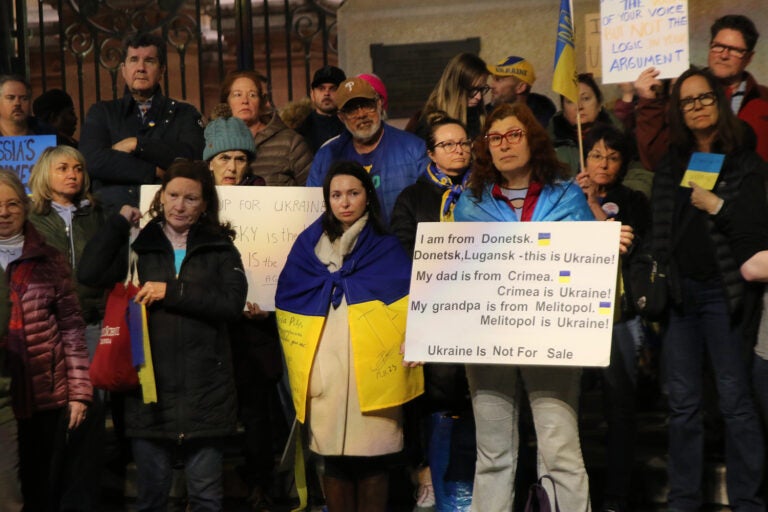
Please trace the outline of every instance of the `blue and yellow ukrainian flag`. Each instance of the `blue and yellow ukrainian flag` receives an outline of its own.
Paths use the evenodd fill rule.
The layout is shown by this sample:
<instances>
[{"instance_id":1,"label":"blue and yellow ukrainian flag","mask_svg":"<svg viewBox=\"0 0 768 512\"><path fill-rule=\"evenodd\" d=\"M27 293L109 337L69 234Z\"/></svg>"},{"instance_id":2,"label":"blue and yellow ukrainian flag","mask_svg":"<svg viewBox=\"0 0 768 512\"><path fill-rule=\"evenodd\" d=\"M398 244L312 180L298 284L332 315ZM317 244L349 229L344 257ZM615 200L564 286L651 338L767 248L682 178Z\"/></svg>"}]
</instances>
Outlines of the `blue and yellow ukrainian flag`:
<instances>
[{"instance_id":1,"label":"blue and yellow ukrainian flag","mask_svg":"<svg viewBox=\"0 0 768 512\"><path fill-rule=\"evenodd\" d=\"M550 245L551 237L551 233L545 232L541 232L539 233L538 234L538 245L542 246L546 246Z\"/></svg>"},{"instance_id":2,"label":"blue and yellow ukrainian flag","mask_svg":"<svg viewBox=\"0 0 768 512\"><path fill-rule=\"evenodd\" d=\"M557 33L552 90L557 93L574 102L578 102L578 87L575 56L575 41L570 0L561 0Z\"/></svg>"},{"instance_id":3,"label":"blue and yellow ukrainian flag","mask_svg":"<svg viewBox=\"0 0 768 512\"><path fill-rule=\"evenodd\" d=\"M690 187L689 183L692 182L707 190L713 190L724 162L725 154L694 152L692 155L681 182L681 186L686 187Z\"/></svg>"},{"instance_id":4,"label":"blue and yellow ukrainian flag","mask_svg":"<svg viewBox=\"0 0 768 512\"><path fill-rule=\"evenodd\" d=\"M559 282L562 283L570 283L571 277L571 272L568 270L561 270L559 273Z\"/></svg>"},{"instance_id":5,"label":"blue and yellow ukrainian flag","mask_svg":"<svg viewBox=\"0 0 768 512\"><path fill-rule=\"evenodd\" d=\"M422 393L424 385L422 368L404 368L399 350L405 335L411 263L396 237L377 235L369 225L363 229L352 252L346 256L342 268L331 274L313 251L323 231L319 219L298 237L291 250L278 282L275 300L278 329L283 348L297 419L304 424L310 374L329 308L339 304L345 299L348 306L349 329L360 409L365 412L401 405Z\"/></svg>"},{"instance_id":6,"label":"blue and yellow ukrainian flag","mask_svg":"<svg viewBox=\"0 0 768 512\"><path fill-rule=\"evenodd\" d=\"M601 314L610 314L611 310L611 302L609 301L604 301L606 302L600 301L602 302L599 302L598 312Z\"/></svg>"}]
</instances>

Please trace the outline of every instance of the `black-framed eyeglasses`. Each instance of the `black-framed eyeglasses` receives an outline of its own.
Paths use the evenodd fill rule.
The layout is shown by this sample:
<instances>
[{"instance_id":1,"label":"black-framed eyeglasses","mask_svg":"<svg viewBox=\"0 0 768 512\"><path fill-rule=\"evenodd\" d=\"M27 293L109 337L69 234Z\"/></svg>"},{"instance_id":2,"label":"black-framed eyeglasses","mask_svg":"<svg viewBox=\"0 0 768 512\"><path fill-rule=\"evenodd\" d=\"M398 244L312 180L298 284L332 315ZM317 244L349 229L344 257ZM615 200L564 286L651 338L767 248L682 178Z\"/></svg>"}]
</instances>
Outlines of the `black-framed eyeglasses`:
<instances>
[{"instance_id":1,"label":"black-framed eyeglasses","mask_svg":"<svg viewBox=\"0 0 768 512\"><path fill-rule=\"evenodd\" d=\"M468 89L467 90L468 94L470 98L474 97L479 94L484 95L490 91L490 86L486 85L482 85L484 86L472 87Z\"/></svg>"},{"instance_id":2,"label":"black-framed eyeglasses","mask_svg":"<svg viewBox=\"0 0 768 512\"><path fill-rule=\"evenodd\" d=\"M739 48L727 45L720 43L710 43L710 51L718 54L726 52L739 58L743 58L749 51L748 49L744 48Z\"/></svg>"},{"instance_id":3,"label":"black-framed eyeglasses","mask_svg":"<svg viewBox=\"0 0 768 512\"><path fill-rule=\"evenodd\" d=\"M344 106L340 111L343 115L347 116L355 114L359 111L364 114L367 114L375 112L377 107L377 104L375 100L366 100L364 101L351 103Z\"/></svg>"},{"instance_id":4,"label":"black-framed eyeglasses","mask_svg":"<svg viewBox=\"0 0 768 512\"><path fill-rule=\"evenodd\" d=\"M526 134L526 131L519 129L513 129L503 134L495 133L488 133L485 137L485 139L489 145L495 147L500 146L503 140L505 140L510 144L515 145L520 143L522 139Z\"/></svg>"},{"instance_id":5,"label":"black-framed eyeglasses","mask_svg":"<svg viewBox=\"0 0 768 512\"><path fill-rule=\"evenodd\" d=\"M680 108L683 112L687 112L691 111L695 109L695 104L697 101L703 107L710 106L715 104L717 99L715 92L708 92L695 97L681 98L679 102Z\"/></svg>"},{"instance_id":6,"label":"black-framed eyeglasses","mask_svg":"<svg viewBox=\"0 0 768 512\"><path fill-rule=\"evenodd\" d=\"M459 142L451 141L447 141L436 143L434 147L443 149L445 152L450 153L455 152L459 146L463 151L468 152L471 150L472 140L464 140Z\"/></svg>"}]
</instances>

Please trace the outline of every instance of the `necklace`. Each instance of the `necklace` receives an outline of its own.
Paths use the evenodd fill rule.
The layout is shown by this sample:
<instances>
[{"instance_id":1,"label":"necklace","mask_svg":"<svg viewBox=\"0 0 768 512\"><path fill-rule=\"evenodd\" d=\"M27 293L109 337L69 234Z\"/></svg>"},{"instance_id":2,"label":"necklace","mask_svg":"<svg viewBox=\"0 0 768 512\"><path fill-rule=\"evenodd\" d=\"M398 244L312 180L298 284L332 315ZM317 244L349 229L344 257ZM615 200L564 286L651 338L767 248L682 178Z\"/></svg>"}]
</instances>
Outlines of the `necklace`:
<instances>
[{"instance_id":1,"label":"necklace","mask_svg":"<svg viewBox=\"0 0 768 512\"><path fill-rule=\"evenodd\" d=\"M185 249L187 244L187 240L188 230L180 234L176 232L165 223L163 226L163 231L166 237L169 241L174 249Z\"/></svg>"}]
</instances>

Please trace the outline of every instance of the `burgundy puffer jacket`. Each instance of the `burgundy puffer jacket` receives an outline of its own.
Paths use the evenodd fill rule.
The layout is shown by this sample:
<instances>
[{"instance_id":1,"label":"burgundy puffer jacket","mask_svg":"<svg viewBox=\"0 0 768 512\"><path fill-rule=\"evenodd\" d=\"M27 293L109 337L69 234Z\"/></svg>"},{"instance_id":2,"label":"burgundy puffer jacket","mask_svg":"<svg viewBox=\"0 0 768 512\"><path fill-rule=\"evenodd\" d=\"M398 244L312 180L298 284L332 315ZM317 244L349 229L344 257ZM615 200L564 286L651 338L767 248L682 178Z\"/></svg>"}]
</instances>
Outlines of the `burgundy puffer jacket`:
<instances>
[{"instance_id":1,"label":"burgundy puffer jacket","mask_svg":"<svg viewBox=\"0 0 768 512\"><path fill-rule=\"evenodd\" d=\"M69 267L63 255L53 248L45 244L42 238L30 223L26 221L24 229L25 240L21 257L9 264L6 270L10 286L19 291L26 354L19 358L11 358L10 364L18 367L10 369L14 377L25 381L11 384L15 411L25 410L33 412L58 408L66 406L68 401L91 402L93 389L88 376L89 366L87 349L85 341L85 325L82 318ZM13 342L21 337L14 334L15 323L12 317L8 341L8 352L14 351ZM29 398L25 388L31 385L32 404L24 404Z\"/></svg>"}]
</instances>

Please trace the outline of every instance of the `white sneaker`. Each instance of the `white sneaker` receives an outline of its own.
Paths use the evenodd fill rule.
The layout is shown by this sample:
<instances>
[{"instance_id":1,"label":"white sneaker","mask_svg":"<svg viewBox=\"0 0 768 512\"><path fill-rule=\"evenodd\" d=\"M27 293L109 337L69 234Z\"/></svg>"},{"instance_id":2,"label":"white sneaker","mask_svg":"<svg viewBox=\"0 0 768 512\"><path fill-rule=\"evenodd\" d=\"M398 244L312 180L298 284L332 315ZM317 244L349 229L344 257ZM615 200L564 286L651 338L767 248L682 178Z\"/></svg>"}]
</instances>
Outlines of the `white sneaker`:
<instances>
[{"instance_id":1,"label":"white sneaker","mask_svg":"<svg viewBox=\"0 0 768 512\"><path fill-rule=\"evenodd\" d=\"M416 501L416 506L419 508L425 508L434 507L436 503L434 491L433 487L431 483L425 483L419 485L417 492Z\"/></svg>"}]
</instances>

